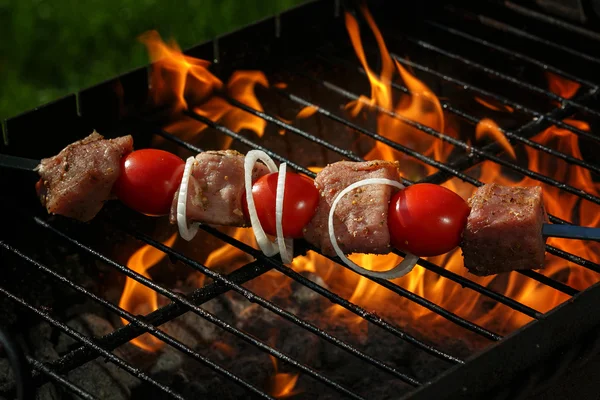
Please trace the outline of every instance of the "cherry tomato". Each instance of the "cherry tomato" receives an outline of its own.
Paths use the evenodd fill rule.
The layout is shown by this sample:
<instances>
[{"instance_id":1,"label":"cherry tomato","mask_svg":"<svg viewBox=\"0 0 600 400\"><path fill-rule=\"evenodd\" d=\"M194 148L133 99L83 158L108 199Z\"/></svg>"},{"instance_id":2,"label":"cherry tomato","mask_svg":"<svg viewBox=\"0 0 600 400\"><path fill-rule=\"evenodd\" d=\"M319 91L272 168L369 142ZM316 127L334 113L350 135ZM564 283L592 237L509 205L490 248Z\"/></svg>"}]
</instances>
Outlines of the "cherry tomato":
<instances>
[{"instance_id":1,"label":"cherry tomato","mask_svg":"<svg viewBox=\"0 0 600 400\"><path fill-rule=\"evenodd\" d=\"M470 209L465 200L449 189L433 184L414 184L394 195L390 203L388 218L388 225L392 245L398 249L412 253L418 256L434 256L446 253L458 246L460 242L462 232L466 224Z\"/></svg>"},{"instance_id":2,"label":"cherry tomato","mask_svg":"<svg viewBox=\"0 0 600 400\"><path fill-rule=\"evenodd\" d=\"M283 235L288 238L303 238L302 230L310 221L314 215L319 201L319 193L310 178L287 171L285 182L285 190L282 221ZM258 217L265 232L271 235L276 235L275 210L278 173L271 173L261 177L251 186ZM249 219L246 198L243 195L243 207L247 219Z\"/></svg>"},{"instance_id":3,"label":"cherry tomato","mask_svg":"<svg viewBox=\"0 0 600 400\"><path fill-rule=\"evenodd\" d=\"M174 195L181 183L185 162L174 154L162 150L150 149L134 151L121 159L121 173L113 188L114 194L127 206L143 214L155 216L165 215L169 213Z\"/></svg>"}]
</instances>

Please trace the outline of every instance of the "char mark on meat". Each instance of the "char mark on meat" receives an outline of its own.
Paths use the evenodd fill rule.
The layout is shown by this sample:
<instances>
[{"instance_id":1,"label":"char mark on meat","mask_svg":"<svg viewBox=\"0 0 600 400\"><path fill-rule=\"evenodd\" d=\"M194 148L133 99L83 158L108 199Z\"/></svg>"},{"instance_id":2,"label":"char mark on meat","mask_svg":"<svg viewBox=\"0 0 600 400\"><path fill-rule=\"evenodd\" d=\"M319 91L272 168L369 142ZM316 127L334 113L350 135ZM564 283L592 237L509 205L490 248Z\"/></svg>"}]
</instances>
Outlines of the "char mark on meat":
<instances>
[{"instance_id":1,"label":"char mark on meat","mask_svg":"<svg viewBox=\"0 0 600 400\"><path fill-rule=\"evenodd\" d=\"M395 190L389 185L374 184L357 188L346 195L338 204L335 212L333 225L338 244L344 253L361 253L384 254L390 252L390 239L387 220L390 199ZM350 162L342 161L327 166L316 175L315 184L320 193L319 204L315 215L309 224L304 228L304 236L306 240L315 246L320 248L324 255L335 255L328 233L328 217L332 204L338 193L353 183L370 178L384 178L399 181L398 163L385 161Z\"/></svg>"},{"instance_id":2,"label":"char mark on meat","mask_svg":"<svg viewBox=\"0 0 600 400\"><path fill-rule=\"evenodd\" d=\"M542 234L543 223L547 221L547 215L544 209L542 191L542 187L508 187L492 183L481 186L469 200L471 210L466 227L463 233L462 246L465 267L473 274L483 276L516 270L543 268L545 255L545 240Z\"/></svg>"},{"instance_id":3,"label":"char mark on meat","mask_svg":"<svg viewBox=\"0 0 600 400\"><path fill-rule=\"evenodd\" d=\"M242 208L242 199L245 195L244 170L244 155L232 150L208 151L197 154L195 158L189 181L187 203L187 217L192 222L200 222L208 224L235 226L246 226L246 222ZM253 171L253 181L269 172L267 167L257 162ZM176 222L178 191L174 197L170 215L172 224Z\"/></svg>"},{"instance_id":4,"label":"char mark on meat","mask_svg":"<svg viewBox=\"0 0 600 400\"><path fill-rule=\"evenodd\" d=\"M95 132L89 136L66 147L56 156L43 159L37 169L41 178L36 187L39 197L49 213L57 214L84 221L89 221L100 211L104 203L111 198L111 190L121 171L121 158L133 150L133 140L130 135L113 139L105 139L99 134Z\"/></svg>"}]
</instances>

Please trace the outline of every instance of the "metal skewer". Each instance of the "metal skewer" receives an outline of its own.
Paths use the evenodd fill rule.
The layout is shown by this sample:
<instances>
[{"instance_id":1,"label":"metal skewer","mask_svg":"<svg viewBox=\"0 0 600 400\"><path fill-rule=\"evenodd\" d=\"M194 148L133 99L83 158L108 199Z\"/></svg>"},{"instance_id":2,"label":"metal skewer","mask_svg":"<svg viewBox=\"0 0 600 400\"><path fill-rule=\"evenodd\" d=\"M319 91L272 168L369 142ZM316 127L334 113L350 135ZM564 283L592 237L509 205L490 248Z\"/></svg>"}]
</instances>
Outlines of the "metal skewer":
<instances>
[{"instance_id":1,"label":"metal skewer","mask_svg":"<svg viewBox=\"0 0 600 400\"><path fill-rule=\"evenodd\" d=\"M572 225L550 224L544 224L542 230L542 235L546 237L554 237L572 239L600 241L600 228L587 227ZM0 154L0 168L7 168L26 171L34 172L40 161L32 159L2 154Z\"/></svg>"},{"instance_id":2,"label":"metal skewer","mask_svg":"<svg viewBox=\"0 0 600 400\"><path fill-rule=\"evenodd\" d=\"M546 237L554 237L571 239L590 240L600 241L600 228L594 227L588 227L572 225L550 224L544 224L542 230L542 235Z\"/></svg>"},{"instance_id":3,"label":"metal skewer","mask_svg":"<svg viewBox=\"0 0 600 400\"><path fill-rule=\"evenodd\" d=\"M31 159L3 154L0 154L0 168L5 168L21 170L35 172L36 167L40 164L40 161L38 160Z\"/></svg>"}]
</instances>

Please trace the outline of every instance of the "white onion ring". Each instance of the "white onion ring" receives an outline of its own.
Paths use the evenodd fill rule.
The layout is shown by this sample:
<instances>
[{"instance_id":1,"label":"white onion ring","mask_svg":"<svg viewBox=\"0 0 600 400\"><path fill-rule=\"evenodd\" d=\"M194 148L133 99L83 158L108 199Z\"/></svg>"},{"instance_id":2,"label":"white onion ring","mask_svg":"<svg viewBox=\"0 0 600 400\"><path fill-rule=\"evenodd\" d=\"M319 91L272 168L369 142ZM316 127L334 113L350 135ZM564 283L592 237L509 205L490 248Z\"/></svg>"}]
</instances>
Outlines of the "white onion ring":
<instances>
[{"instance_id":1,"label":"white onion ring","mask_svg":"<svg viewBox=\"0 0 600 400\"><path fill-rule=\"evenodd\" d=\"M334 232L333 219L335 210L340 200L351 191L359 187L372 184L383 184L392 186L403 190L405 186L396 181L382 178L369 178L353 183L340 192L334 200L331 206L328 219L328 228L330 240L335 251L339 258L343 260L346 265L356 272L363 275L376 278L389 279L393 279L401 277L410 272L420 258L408 252L402 262L389 270L380 272L368 270L356 264L346 257L339 246Z\"/></svg>"},{"instance_id":2,"label":"white onion ring","mask_svg":"<svg viewBox=\"0 0 600 400\"><path fill-rule=\"evenodd\" d=\"M186 161L186 162L178 194L177 205L177 222L180 234L182 238L188 241L192 240L197 233L199 224L197 223L188 224L187 215L187 197L190 176L195 158L190 156Z\"/></svg>"},{"instance_id":3,"label":"white onion ring","mask_svg":"<svg viewBox=\"0 0 600 400\"><path fill-rule=\"evenodd\" d=\"M276 192L276 228L278 249L283 263L286 264L292 262L293 256L293 239L288 239L284 238L282 225L283 213L283 203L285 192L285 183L287 164L281 163L279 170Z\"/></svg>"},{"instance_id":4,"label":"white onion ring","mask_svg":"<svg viewBox=\"0 0 600 400\"><path fill-rule=\"evenodd\" d=\"M263 253L268 256L273 256L279 252L279 247L270 241L263 229L257 214L256 207L252 194L252 171L256 162L259 160L265 163L265 164L271 173L278 171L277 167L273 161L265 152L258 150L252 150L246 154L244 164L246 197L251 225L258 244Z\"/></svg>"}]
</instances>

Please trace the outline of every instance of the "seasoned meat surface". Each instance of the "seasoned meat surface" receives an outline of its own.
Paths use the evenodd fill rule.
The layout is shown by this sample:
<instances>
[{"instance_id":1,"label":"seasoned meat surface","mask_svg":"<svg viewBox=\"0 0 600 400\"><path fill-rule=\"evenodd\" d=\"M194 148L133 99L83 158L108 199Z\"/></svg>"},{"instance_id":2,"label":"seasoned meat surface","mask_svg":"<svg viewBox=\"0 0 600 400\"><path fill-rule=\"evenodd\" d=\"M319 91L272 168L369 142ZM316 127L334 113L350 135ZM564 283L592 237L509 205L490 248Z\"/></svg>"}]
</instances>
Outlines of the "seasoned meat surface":
<instances>
[{"instance_id":1,"label":"seasoned meat surface","mask_svg":"<svg viewBox=\"0 0 600 400\"><path fill-rule=\"evenodd\" d=\"M187 210L187 216L189 220L208 224L238 226L245 226L246 222L242 210L242 199L245 194L244 171L244 155L236 151L230 150L222 151L208 151L197 154L193 165L188 187ZM256 163L253 172L253 181L269 172L267 167L260 163ZM172 224L176 222L178 190L174 197L170 216Z\"/></svg>"},{"instance_id":2,"label":"seasoned meat surface","mask_svg":"<svg viewBox=\"0 0 600 400\"><path fill-rule=\"evenodd\" d=\"M508 187L492 183L481 186L469 200L471 210L462 239L462 247L465 267L472 273L476 275L488 275L515 270L532 269L542 268L544 264L545 248L545 240L542 234L542 224L547 221L547 215L544 209L542 191L542 187Z\"/></svg>"},{"instance_id":3,"label":"seasoned meat surface","mask_svg":"<svg viewBox=\"0 0 600 400\"><path fill-rule=\"evenodd\" d=\"M397 190L390 186L377 184L364 186L356 189L349 193L339 202L334 215L334 228L338 243L343 252L347 254L355 252L362 253L384 254L390 252L390 239L387 222L388 208L391 196ZM368 178L384 178L399 181L398 163L394 162L380 161L356 162L341 161L327 166L316 175L315 184L320 193L319 204L315 215L310 223L304 228L304 236L307 241L319 248L325 255L335 255L328 233L328 217L332 204L338 193L353 183Z\"/></svg>"},{"instance_id":4,"label":"seasoned meat surface","mask_svg":"<svg viewBox=\"0 0 600 400\"><path fill-rule=\"evenodd\" d=\"M120 173L121 158L133 150L133 140L130 135L113 139L105 139L99 134L95 132L89 136L66 147L56 156L42 160L37 170L41 178L36 186L37 194L49 213L58 214L83 221L89 221L99 212L103 205L111 196L111 190Z\"/></svg>"}]
</instances>

